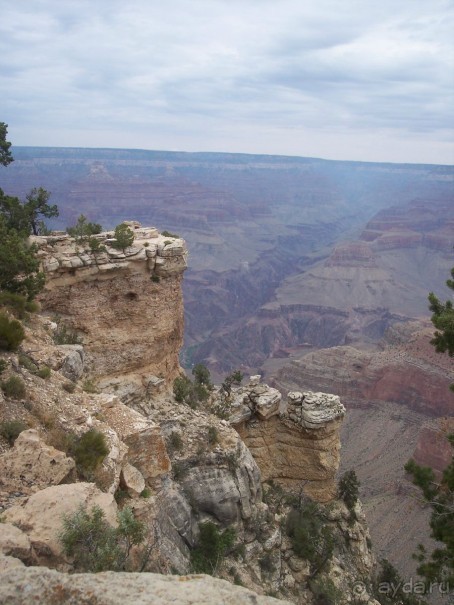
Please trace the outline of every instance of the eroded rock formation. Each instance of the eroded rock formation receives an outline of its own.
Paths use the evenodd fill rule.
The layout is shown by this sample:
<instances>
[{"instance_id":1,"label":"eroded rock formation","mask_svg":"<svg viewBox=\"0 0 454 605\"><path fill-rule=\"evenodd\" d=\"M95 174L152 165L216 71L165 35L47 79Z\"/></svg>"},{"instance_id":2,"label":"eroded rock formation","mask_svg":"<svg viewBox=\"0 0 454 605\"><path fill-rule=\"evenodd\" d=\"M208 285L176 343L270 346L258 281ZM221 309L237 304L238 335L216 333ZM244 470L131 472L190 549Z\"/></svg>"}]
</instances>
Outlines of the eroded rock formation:
<instances>
[{"instance_id":1,"label":"eroded rock formation","mask_svg":"<svg viewBox=\"0 0 454 605\"><path fill-rule=\"evenodd\" d=\"M46 311L55 314L82 336L86 355L85 365L91 375L96 376L103 386L128 386L131 397L143 394L156 388L162 378L168 387L180 371L178 358L183 336L183 306L181 290L182 274L186 267L187 250L184 240L160 234L155 228L141 228L138 223L130 223L135 237L133 245L123 251L112 247L113 233L107 232L94 237L101 247L101 252L92 252L87 241L77 241L65 234L32 238L39 248L38 253L47 276L46 287L40 298Z\"/></svg>"},{"instance_id":2,"label":"eroded rock formation","mask_svg":"<svg viewBox=\"0 0 454 605\"><path fill-rule=\"evenodd\" d=\"M273 480L286 486L298 489L304 485L304 492L316 500L325 503L336 496L335 475L339 465L340 440L339 431L345 409L337 396L318 392L290 392L286 403L282 403L280 392L263 384L258 384L258 377L253 377L252 384L238 390L235 395L230 422L236 429L248 447L261 470L262 481Z\"/></svg>"}]
</instances>

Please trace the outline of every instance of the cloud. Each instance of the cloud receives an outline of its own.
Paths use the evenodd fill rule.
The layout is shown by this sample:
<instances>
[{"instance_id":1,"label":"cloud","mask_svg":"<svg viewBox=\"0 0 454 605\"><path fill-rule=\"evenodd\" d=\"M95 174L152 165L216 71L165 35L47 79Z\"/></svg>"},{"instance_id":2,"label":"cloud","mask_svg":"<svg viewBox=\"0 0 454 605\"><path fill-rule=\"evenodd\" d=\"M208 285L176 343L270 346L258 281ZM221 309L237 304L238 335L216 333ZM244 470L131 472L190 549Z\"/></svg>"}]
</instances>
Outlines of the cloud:
<instances>
[{"instance_id":1,"label":"cloud","mask_svg":"<svg viewBox=\"0 0 454 605\"><path fill-rule=\"evenodd\" d=\"M454 73L452 41L453 13L451 2L409 0L366 3L362 0L347 0L341 5L335 0L283 0L279 2L264 0L168 0L165 4L136 0L126 3L115 0L78 1L36 0L4 7L0 27L0 84L4 92L0 119L9 123L11 137L16 144L108 146L143 146L144 138L153 147L174 148L184 144L188 150L209 149L282 153L287 141L288 153L315 155L309 149L325 149L333 133L345 142L363 137L367 155L349 159L376 159L377 137L402 142L399 148L412 148L419 140L421 161L453 161L452 150L447 143L452 135ZM289 132L308 132L300 146L289 140Z\"/></svg>"}]
</instances>

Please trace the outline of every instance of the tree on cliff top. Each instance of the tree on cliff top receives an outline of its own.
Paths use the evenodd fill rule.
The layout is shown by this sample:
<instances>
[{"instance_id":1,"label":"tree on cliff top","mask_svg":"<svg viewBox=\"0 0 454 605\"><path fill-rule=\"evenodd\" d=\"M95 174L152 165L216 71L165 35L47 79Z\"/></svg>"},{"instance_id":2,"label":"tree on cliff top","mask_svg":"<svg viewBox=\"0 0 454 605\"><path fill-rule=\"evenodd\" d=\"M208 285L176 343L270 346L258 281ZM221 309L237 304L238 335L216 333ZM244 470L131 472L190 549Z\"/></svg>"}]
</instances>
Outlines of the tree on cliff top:
<instances>
[{"instance_id":1,"label":"tree on cliff top","mask_svg":"<svg viewBox=\"0 0 454 605\"><path fill-rule=\"evenodd\" d=\"M134 241L134 232L125 224L123 223L115 227L115 241L112 242L112 247L122 250L124 254L126 249L132 245Z\"/></svg>"},{"instance_id":2,"label":"tree on cliff top","mask_svg":"<svg viewBox=\"0 0 454 605\"><path fill-rule=\"evenodd\" d=\"M447 352L450 357L454 356L454 309L452 301L448 300L443 304L432 291L429 295L429 307L432 313L431 321L437 330L431 342L434 346L437 352L443 353ZM450 289L454 290L454 267L451 271L452 279L447 279L446 284Z\"/></svg>"},{"instance_id":3,"label":"tree on cliff top","mask_svg":"<svg viewBox=\"0 0 454 605\"><path fill-rule=\"evenodd\" d=\"M7 132L8 125L3 122L0 122L0 165L6 166L14 161L10 150L11 144L10 142L6 140Z\"/></svg>"}]
</instances>

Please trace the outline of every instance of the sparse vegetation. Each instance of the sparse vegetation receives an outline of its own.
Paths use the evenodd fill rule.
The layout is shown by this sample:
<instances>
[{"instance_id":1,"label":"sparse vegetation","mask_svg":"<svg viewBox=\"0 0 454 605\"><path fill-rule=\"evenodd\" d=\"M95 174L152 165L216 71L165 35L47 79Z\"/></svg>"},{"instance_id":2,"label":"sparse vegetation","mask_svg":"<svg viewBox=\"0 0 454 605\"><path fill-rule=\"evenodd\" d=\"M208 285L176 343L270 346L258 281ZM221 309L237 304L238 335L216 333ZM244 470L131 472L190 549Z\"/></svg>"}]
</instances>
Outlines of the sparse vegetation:
<instances>
[{"instance_id":1,"label":"sparse vegetation","mask_svg":"<svg viewBox=\"0 0 454 605\"><path fill-rule=\"evenodd\" d=\"M73 453L78 469L83 473L92 473L102 462L109 451L105 436L100 432L95 429L91 429L80 437L75 444Z\"/></svg>"},{"instance_id":2,"label":"sparse vegetation","mask_svg":"<svg viewBox=\"0 0 454 605\"><path fill-rule=\"evenodd\" d=\"M208 442L210 445L214 445L219 442L218 441L218 432L215 426L209 426L208 431Z\"/></svg>"},{"instance_id":3,"label":"sparse vegetation","mask_svg":"<svg viewBox=\"0 0 454 605\"><path fill-rule=\"evenodd\" d=\"M303 500L297 508L292 508L288 514L286 524L286 530L288 535L292 541L292 546L296 555L310 562L313 576L324 568L324 566L332 556L334 548L334 541L331 530L326 524L317 505L309 500Z\"/></svg>"},{"instance_id":4,"label":"sparse vegetation","mask_svg":"<svg viewBox=\"0 0 454 605\"><path fill-rule=\"evenodd\" d=\"M10 446L14 445L15 440L16 440L20 433L28 428L25 423L20 420L12 420L0 423L0 433L8 442Z\"/></svg>"},{"instance_id":5,"label":"sparse vegetation","mask_svg":"<svg viewBox=\"0 0 454 605\"><path fill-rule=\"evenodd\" d=\"M9 397L15 399L21 399L25 397L26 391L25 383L23 381L20 377L13 375L5 381L1 383L1 387L6 397Z\"/></svg>"},{"instance_id":6,"label":"sparse vegetation","mask_svg":"<svg viewBox=\"0 0 454 605\"><path fill-rule=\"evenodd\" d=\"M135 519L131 509L126 507L117 514L118 528L113 528L107 521L101 507L95 506L89 511L81 507L72 515L63 517L63 528L59 536L65 555L72 558L74 570L80 572L120 571L126 569L129 560L131 548L142 543L145 536L145 527L143 523Z\"/></svg>"},{"instance_id":7,"label":"sparse vegetation","mask_svg":"<svg viewBox=\"0 0 454 605\"><path fill-rule=\"evenodd\" d=\"M51 369L47 366L45 365L43 366L37 370L36 375L37 376L43 379L47 379L49 378L51 374Z\"/></svg>"},{"instance_id":8,"label":"sparse vegetation","mask_svg":"<svg viewBox=\"0 0 454 605\"><path fill-rule=\"evenodd\" d=\"M2 359L0 359L0 375L8 366L8 365L6 361Z\"/></svg>"},{"instance_id":9,"label":"sparse vegetation","mask_svg":"<svg viewBox=\"0 0 454 605\"><path fill-rule=\"evenodd\" d=\"M82 214L78 218L76 225L72 227L67 227L67 232L70 236L75 238L78 242L89 241L99 241L94 238L91 239L91 236L98 234L102 232L102 225L88 221L87 217Z\"/></svg>"},{"instance_id":10,"label":"sparse vegetation","mask_svg":"<svg viewBox=\"0 0 454 605\"><path fill-rule=\"evenodd\" d=\"M233 545L235 538L235 533L232 528L228 528L221 532L217 526L211 522L206 522L199 525L199 539L197 545L191 552L191 564L192 568L195 573L206 573L211 575L215 575L227 552Z\"/></svg>"},{"instance_id":11,"label":"sparse vegetation","mask_svg":"<svg viewBox=\"0 0 454 605\"><path fill-rule=\"evenodd\" d=\"M160 281L160 277L158 275L154 274L152 274L150 280L151 278L151 281L155 283L159 283Z\"/></svg>"},{"instance_id":12,"label":"sparse vegetation","mask_svg":"<svg viewBox=\"0 0 454 605\"><path fill-rule=\"evenodd\" d=\"M5 314L0 314L0 350L15 351L19 346L25 337L25 332L21 323L15 319L9 319Z\"/></svg>"},{"instance_id":13,"label":"sparse vegetation","mask_svg":"<svg viewBox=\"0 0 454 605\"><path fill-rule=\"evenodd\" d=\"M161 232L161 235L165 237L179 238L180 236L176 234L174 234L166 230L165 230Z\"/></svg>"},{"instance_id":14,"label":"sparse vegetation","mask_svg":"<svg viewBox=\"0 0 454 605\"><path fill-rule=\"evenodd\" d=\"M309 581L309 586L313 596L313 601L314 605L340 605L343 601L343 594L341 590L337 588L331 579L326 577L318 577Z\"/></svg>"}]
</instances>

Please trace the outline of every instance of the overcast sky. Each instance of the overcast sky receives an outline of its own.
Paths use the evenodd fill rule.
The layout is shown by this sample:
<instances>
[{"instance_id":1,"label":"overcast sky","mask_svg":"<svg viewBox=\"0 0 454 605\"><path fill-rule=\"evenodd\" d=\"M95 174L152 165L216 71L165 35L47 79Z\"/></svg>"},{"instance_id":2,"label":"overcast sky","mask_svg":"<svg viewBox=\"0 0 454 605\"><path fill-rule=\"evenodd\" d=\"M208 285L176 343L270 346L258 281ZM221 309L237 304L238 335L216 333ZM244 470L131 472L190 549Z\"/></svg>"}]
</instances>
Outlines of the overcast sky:
<instances>
[{"instance_id":1,"label":"overcast sky","mask_svg":"<svg viewBox=\"0 0 454 605\"><path fill-rule=\"evenodd\" d=\"M454 64L454 1L448 0L18 0L2 3L0 17L0 120L9 124L9 139L16 145L105 147L196 151L219 151L294 155L354 160L453 164Z\"/></svg>"}]
</instances>

